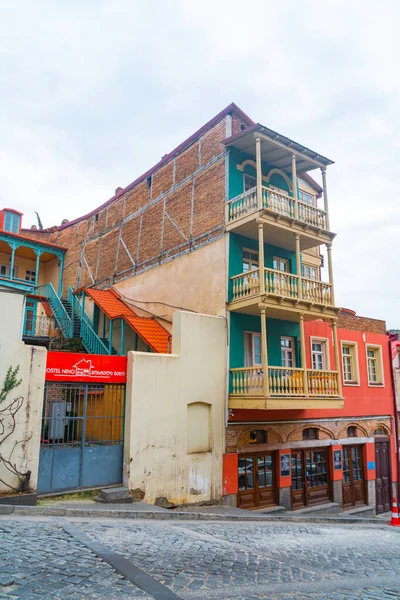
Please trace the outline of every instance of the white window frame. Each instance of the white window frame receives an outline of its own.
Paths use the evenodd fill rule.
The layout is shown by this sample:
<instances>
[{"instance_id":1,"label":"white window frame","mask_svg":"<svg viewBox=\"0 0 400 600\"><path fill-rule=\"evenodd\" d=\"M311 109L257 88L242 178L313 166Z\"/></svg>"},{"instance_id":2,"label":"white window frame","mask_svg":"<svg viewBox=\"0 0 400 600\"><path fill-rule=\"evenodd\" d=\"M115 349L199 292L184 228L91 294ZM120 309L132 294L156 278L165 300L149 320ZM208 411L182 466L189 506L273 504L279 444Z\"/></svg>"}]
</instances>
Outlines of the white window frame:
<instances>
[{"instance_id":1,"label":"white window frame","mask_svg":"<svg viewBox=\"0 0 400 600\"><path fill-rule=\"evenodd\" d=\"M6 277L10 277L11 270L11 266L7 264L2 263L1 265L0 263L0 276ZM14 265L13 270L13 275L10 279L14 279L18 278L19 269L19 265ZM6 273L4 274L1 273L1 269L2 267L6 267L5 268Z\"/></svg>"},{"instance_id":2,"label":"white window frame","mask_svg":"<svg viewBox=\"0 0 400 600\"><path fill-rule=\"evenodd\" d=\"M310 192L299 187L298 189L299 195L298 197L299 201L311 206L316 206L315 195ZM310 202L307 200L301 198L300 195L300 194L304 194L310 197L311 198L311 202Z\"/></svg>"},{"instance_id":3,"label":"white window frame","mask_svg":"<svg viewBox=\"0 0 400 600\"><path fill-rule=\"evenodd\" d=\"M321 281L320 274L320 267L317 266L310 263L304 262L303 261L301 267L302 277L310 281ZM315 269L316 273L316 278L314 279L311 277L307 277L305 274L305 268L314 269Z\"/></svg>"},{"instance_id":4,"label":"white window frame","mask_svg":"<svg viewBox=\"0 0 400 600\"><path fill-rule=\"evenodd\" d=\"M369 343L366 343L365 348L366 362L367 376L368 386L374 388L378 387L382 387L385 385L383 363L382 347L383 346ZM368 352L371 349L378 353L377 364L377 372L378 382L371 382L369 378L368 359L369 361Z\"/></svg>"},{"instance_id":5,"label":"white window frame","mask_svg":"<svg viewBox=\"0 0 400 600\"><path fill-rule=\"evenodd\" d=\"M252 365L248 366L248 368L255 367L262 367L262 344L261 333L257 332L248 331L244 331L244 336L249 335L251 336L251 351ZM261 363L256 363L255 360L255 348L254 339L255 337L259 338L260 342L261 357L260 362ZM246 345L244 342L244 351L246 354Z\"/></svg>"},{"instance_id":6,"label":"white window frame","mask_svg":"<svg viewBox=\"0 0 400 600\"><path fill-rule=\"evenodd\" d=\"M341 340L341 363L342 377L343 385L353 387L359 387L360 385L359 358L358 355L358 343L353 341L347 340ZM343 362L343 346L351 346L353 349L353 354L351 355L353 359L353 363L354 374L356 378L352 381L345 380Z\"/></svg>"},{"instance_id":7,"label":"white window frame","mask_svg":"<svg viewBox=\"0 0 400 600\"><path fill-rule=\"evenodd\" d=\"M285 355L288 351L292 351L292 365L293 366L289 367L283 364L280 366L283 368L297 368L296 365L296 349L295 338L291 336L282 336L280 337L280 341L285 340L289 340L293 343L291 349L282 347L282 346L281 342L280 345L281 355L281 363L282 361L282 351L285 351Z\"/></svg>"},{"instance_id":8,"label":"white window frame","mask_svg":"<svg viewBox=\"0 0 400 600\"><path fill-rule=\"evenodd\" d=\"M330 363L330 359L329 342L328 338L316 337L310 337L310 341L311 363L311 370L316 371L331 371ZM314 369L313 362L313 353L314 355L313 347L313 343L319 343L323 345L324 349L323 355L325 364L323 369Z\"/></svg>"}]
</instances>

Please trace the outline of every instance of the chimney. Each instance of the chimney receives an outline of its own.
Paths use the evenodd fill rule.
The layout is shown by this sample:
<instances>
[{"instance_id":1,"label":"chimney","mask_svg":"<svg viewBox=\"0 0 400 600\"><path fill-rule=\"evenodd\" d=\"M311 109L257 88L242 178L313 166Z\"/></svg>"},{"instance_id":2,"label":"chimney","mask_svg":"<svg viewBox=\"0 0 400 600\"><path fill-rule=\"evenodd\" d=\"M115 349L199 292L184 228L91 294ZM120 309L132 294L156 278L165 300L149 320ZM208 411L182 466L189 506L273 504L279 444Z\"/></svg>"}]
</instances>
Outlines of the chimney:
<instances>
[{"instance_id":1,"label":"chimney","mask_svg":"<svg viewBox=\"0 0 400 600\"><path fill-rule=\"evenodd\" d=\"M36 225L32 225L30 229L33 230L37 230L37 226Z\"/></svg>"},{"instance_id":2,"label":"chimney","mask_svg":"<svg viewBox=\"0 0 400 600\"><path fill-rule=\"evenodd\" d=\"M116 195L123 191L124 188L120 187L117 187L115 190L115 195Z\"/></svg>"}]
</instances>

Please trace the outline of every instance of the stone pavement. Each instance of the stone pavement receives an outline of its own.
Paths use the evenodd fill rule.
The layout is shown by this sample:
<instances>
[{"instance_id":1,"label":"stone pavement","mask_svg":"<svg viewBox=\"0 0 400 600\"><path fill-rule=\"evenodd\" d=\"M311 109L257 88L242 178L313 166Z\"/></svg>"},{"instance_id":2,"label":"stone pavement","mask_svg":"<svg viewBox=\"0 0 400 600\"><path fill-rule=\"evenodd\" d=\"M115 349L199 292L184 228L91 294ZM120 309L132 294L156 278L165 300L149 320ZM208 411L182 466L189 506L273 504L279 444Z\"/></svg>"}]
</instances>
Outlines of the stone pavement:
<instances>
[{"instance_id":1,"label":"stone pavement","mask_svg":"<svg viewBox=\"0 0 400 600\"><path fill-rule=\"evenodd\" d=\"M140 573L146 574L147 580L158 582L159 590L165 589L165 599L172 590L176 595L172 597L188 600L214 599L220 600L377 600L400 598L400 530L381 524L368 526L281 522L214 522L90 519L74 519L73 526L64 518L46 519L11 515L0 517L0 598L33 600L37 598L79 600L141 598L163 598L162 591L154 594L140 590L138 586L118 575L108 563L106 553L103 562L96 554L96 543L109 550L110 556L125 557Z\"/></svg>"}]
</instances>

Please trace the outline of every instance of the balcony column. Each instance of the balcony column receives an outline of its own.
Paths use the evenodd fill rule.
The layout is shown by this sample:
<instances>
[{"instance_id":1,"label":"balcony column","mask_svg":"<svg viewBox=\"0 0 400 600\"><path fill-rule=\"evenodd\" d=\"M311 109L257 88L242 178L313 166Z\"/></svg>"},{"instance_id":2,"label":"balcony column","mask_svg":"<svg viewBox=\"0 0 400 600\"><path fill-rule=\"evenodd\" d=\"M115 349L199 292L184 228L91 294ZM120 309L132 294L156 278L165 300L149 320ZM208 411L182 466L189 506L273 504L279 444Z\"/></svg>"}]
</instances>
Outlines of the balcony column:
<instances>
[{"instance_id":1,"label":"balcony column","mask_svg":"<svg viewBox=\"0 0 400 600\"><path fill-rule=\"evenodd\" d=\"M262 208L262 172L261 149L261 139L256 137L256 165L257 187L257 203L258 209Z\"/></svg>"},{"instance_id":2,"label":"balcony column","mask_svg":"<svg viewBox=\"0 0 400 600\"><path fill-rule=\"evenodd\" d=\"M63 276L64 256L63 254L60 258L59 263L59 271L58 290L58 295L61 299L62 295L63 287L63 282L62 280Z\"/></svg>"},{"instance_id":3,"label":"balcony column","mask_svg":"<svg viewBox=\"0 0 400 600\"><path fill-rule=\"evenodd\" d=\"M11 243L10 244L11 250L10 269L10 280L13 280L14 278L14 268L15 252L16 250L19 246L15 244Z\"/></svg>"},{"instance_id":4,"label":"balcony column","mask_svg":"<svg viewBox=\"0 0 400 600\"><path fill-rule=\"evenodd\" d=\"M40 261L40 257L42 253L42 250L35 250L36 255L35 274L35 287L38 287L39 283L39 275Z\"/></svg>"},{"instance_id":5,"label":"balcony column","mask_svg":"<svg viewBox=\"0 0 400 600\"><path fill-rule=\"evenodd\" d=\"M324 210L326 214L326 231L330 231L329 215L328 206L328 194L327 190L326 171L326 167L322 167L321 169L322 177L322 181L324 205Z\"/></svg>"},{"instance_id":6,"label":"balcony column","mask_svg":"<svg viewBox=\"0 0 400 600\"><path fill-rule=\"evenodd\" d=\"M261 308L261 336L262 356L263 380L263 392L264 396L269 396L269 389L268 366L267 336L266 313L266 308Z\"/></svg>"},{"instance_id":7,"label":"balcony column","mask_svg":"<svg viewBox=\"0 0 400 600\"><path fill-rule=\"evenodd\" d=\"M334 290L333 275L332 253L332 244L331 243L327 244L326 243L327 252L328 268L329 278L329 282L331 286L331 303L333 307L335 304Z\"/></svg>"},{"instance_id":8,"label":"balcony column","mask_svg":"<svg viewBox=\"0 0 400 600\"><path fill-rule=\"evenodd\" d=\"M296 261L296 273L298 277L298 284L297 297L300 299L304 298L303 297L302 281L301 264L300 241L300 236L299 234L295 234L295 239Z\"/></svg>"},{"instance_id":9,"label":"balcony column","mask_svg":"<svg viewBox=\"0 0 400 600\"><path fill-rule=\"evenodd\" d=\"M301 361L303 372L303 380L304 392L307 397L309 392L308 389L307 366L306 361L306 352L304 326L304 315L300 313L299 317L300 327L300 335L301 357Z\"/></svg>"},{"instance_id":10,"label":"balcony column","mask_svg":"<svg viewBox=\"0 0 400 600\"><path fill-rule=\"evenodd\" d=\"M338 382L338 392L339 396L342 396L342 387L341 372L341 368L339 350L337 331L337 327L336 320L332 319L331 324L332 328L334 348L335 362L335 369L338 374L337 384Z\"/></svg>"},{"instance_id":11,"label":"balcony column","mask_svg":"<svg viewBox=\"0 0 400 600\"><path fill-rule=\"evenodd\" d=\"M292 186L293 190L294 206L294 213L295 219L299 219L298 204L297 183L297 176L296 159L296 155L292 153Z\"/></svg>"},{"instance_id":12,"label":"balcony column","mask_svg":"<svg viewBox=\"0 0 400 600\"><path fill-rule=\"evenodd\" d=\"M263 224L258 222L259 249L259 271L260 293L261 295L265 294L265 277L264 270L265 266L264 257L264 243Z\"/></svg>"}]
</instances>

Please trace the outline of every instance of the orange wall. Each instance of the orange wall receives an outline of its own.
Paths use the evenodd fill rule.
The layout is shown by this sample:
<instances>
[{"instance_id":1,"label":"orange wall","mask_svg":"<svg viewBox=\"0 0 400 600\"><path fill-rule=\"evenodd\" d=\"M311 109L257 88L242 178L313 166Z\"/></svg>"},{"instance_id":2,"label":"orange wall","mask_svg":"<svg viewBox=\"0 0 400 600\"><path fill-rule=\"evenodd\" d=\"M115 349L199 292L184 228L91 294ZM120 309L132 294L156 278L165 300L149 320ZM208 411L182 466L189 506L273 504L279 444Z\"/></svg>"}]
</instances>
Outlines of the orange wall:
<instances>
[{"instance_id":1,"label":"orange wall","mask_svg":"<svg viewBox=\"0 0 400 600\"><path fill-rule=\"evenodd\" d=\"M343 386L343 394L345 398L344 409L296 410L281 410L271 411L234 409L234 416L230 418L230 422L255 421L265 421L342 417L373 416L393 415L393 392L390 369L388 343L388 335L364 333L358 331L343 329L338 329L339 345L341 340L357 342L360 380L360 386ZM366 347L368 343L382 346L382 350L384 377L384 387L369 387L367 379ZM307 367L311 369L311 357L310 336L325 338L329 339L329 349L331 369L335 369L334 358L334 353L332 341L332 331L328 323L320 321L305 322L306 351L307 355Z\"/></svg>"}]
</instances>

